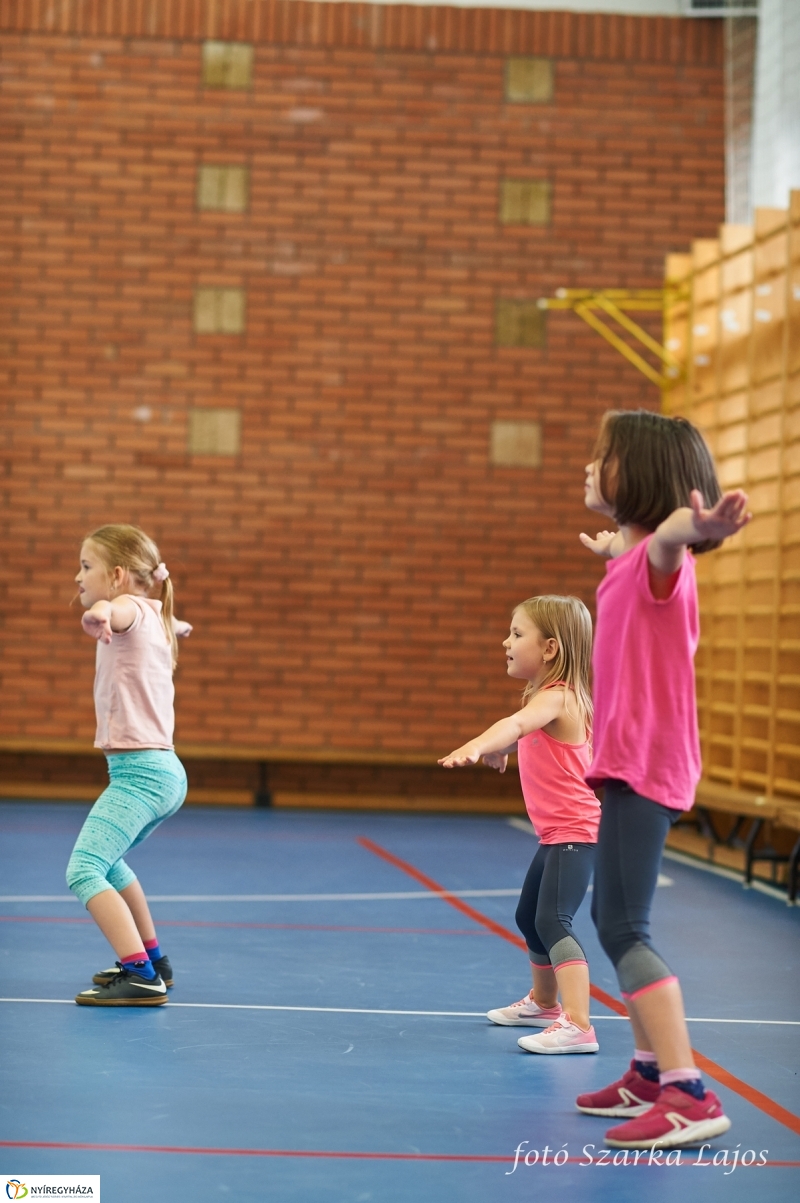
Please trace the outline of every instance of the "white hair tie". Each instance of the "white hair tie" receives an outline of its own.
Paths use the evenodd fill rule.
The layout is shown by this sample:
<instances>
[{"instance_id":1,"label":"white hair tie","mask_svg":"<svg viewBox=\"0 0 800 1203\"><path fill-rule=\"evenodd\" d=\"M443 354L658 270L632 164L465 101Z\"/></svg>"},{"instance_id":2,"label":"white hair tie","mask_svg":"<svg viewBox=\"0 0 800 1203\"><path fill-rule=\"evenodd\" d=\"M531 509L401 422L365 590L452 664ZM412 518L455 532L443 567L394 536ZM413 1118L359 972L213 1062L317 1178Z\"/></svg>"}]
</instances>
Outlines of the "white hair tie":
<instances>
[{"instance_id":1,"label":"white hair tie","mask_svg":"<svg viewBox=\"0 0 800 1203\"><path fill-rule=\"evenodd\" d=\"M162 561L153 571L153 579L159 582L162 582L169 577L169 572L165 565Z\"/></svg>"}]
</instances>

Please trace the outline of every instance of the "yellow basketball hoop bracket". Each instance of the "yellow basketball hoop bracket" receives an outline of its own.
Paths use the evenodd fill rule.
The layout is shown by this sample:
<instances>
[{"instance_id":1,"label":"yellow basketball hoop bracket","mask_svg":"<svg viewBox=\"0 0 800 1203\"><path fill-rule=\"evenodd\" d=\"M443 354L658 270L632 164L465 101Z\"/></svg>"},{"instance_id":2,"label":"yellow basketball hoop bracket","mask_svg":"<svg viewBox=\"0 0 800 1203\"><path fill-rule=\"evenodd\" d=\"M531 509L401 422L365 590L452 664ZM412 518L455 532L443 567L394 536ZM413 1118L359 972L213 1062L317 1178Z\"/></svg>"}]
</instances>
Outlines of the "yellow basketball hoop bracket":
<instances>
[{"instance_id":1,"label":"yellow basketball hoop bracket","mask_svg":"<svg viewBox=\"0 0 800 1203\"><path fill-rule=\"evenodd\" d=\"M538 306L543 310L572 310L654 384L664 391L676 386L682 376L682 369L678 360L657 340L628 315L632 312L657 312L663 314L666 302L675 300L672 289L569 289L557 289L555 297L539 299ZM611 319L623 330L660 361L661 370L653 365L598 314Z\"/></svg>"}]
</instances>

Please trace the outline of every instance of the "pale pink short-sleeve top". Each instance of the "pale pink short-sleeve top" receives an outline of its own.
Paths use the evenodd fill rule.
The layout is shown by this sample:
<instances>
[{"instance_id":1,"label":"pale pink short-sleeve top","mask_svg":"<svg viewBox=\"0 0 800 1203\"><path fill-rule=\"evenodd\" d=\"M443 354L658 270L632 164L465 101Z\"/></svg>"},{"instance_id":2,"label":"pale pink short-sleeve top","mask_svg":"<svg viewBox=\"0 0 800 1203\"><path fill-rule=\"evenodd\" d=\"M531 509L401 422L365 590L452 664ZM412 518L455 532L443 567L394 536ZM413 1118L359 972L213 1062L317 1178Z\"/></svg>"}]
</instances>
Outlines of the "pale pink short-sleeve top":
<instances>
[{"instance_id":1,"label":"pale pink short-sleeve top","mask_svg":"<svg viewBox=\"0 0 800 1203\"><path fill-rule=\"evenodd\" d=\"M694 557L687 553L668 599L655 599L650 586L648 552L651 535L606 565L606 576L597 590L597 618L593 652L594 758L586 780L595 787L610 779L625 781L637 794L675 810L691 809L701 770L695 687L694 658L699 638L699 616Z\"/></svg>"},{"instance_id":2,"label":"pale pink short-sleeve top","mask_svg":"<svg viewBox=\"0 0 800 1203\"><path fill-rule=\"evenodd\" d=\"M161 617L161 602L140 596L127 595L136 606L137 616L127 630L113 633L111 644L97 643L94 694L97 723L95 746L106 750L173 749L174 721L174 691L171 648Z\"/></svg>"}]
</instances>

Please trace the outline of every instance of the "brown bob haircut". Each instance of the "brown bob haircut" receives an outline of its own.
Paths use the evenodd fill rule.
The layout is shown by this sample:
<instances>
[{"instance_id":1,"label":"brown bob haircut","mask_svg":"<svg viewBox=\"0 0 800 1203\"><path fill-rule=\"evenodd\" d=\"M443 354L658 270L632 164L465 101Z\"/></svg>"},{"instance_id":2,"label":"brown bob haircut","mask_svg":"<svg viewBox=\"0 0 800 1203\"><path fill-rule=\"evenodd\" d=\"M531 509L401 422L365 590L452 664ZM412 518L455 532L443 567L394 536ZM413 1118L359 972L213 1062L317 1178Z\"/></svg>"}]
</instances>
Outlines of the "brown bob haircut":
<instances>
[{"instance_id":1,"label":"brown bob haircut","mask_svg":"<svg viewBox=\"0 0 800 1203\"><path fill-rule=\"evenodd\" d=\"M676 509L690 506L690 493L696 489L702 493L706 506L713 507L722 495L711 454L700 432L688 421L679 417L668 417L645 410L630 411L609 411L604 415L595 450L595 458L600 462L599 477L602 496L614 508L614 517L618 525L635 525L652 532ZM720 547L720 541L707 541L691 545L695 555Z\"/></svg>"}]
</instances>

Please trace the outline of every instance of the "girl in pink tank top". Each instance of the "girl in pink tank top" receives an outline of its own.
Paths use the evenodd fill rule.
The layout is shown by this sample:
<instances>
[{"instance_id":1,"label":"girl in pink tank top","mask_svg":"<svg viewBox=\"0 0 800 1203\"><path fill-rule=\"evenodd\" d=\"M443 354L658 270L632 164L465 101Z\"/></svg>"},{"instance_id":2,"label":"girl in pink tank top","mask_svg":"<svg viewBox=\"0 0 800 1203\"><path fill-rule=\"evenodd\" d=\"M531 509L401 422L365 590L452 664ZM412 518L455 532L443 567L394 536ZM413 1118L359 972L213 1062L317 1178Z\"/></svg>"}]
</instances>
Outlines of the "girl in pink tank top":
<instances>
[{"instance_id":1,"label":"girl in pink tank top","mask_svg":"<svg viewBox=\"0 0 800 1203\"><path fill-rule=\"evenodd\" d=\"M94 974L94 986L76 995L77 1004L96 1006L147 1006L166 1003L168 986L173 984L172 967L161 951L143 888L123 857L180 807L186 795L186 774L173 749L174 708L173 672L177 656L177 637L189 635L192 627L172 617L172 583L155 544L141 529L125 525L106 525L84 539L76 581L84 610L82 629L97 641L94 697L97 722L96 745L106 753L110 783L94 805L79 834L67 868L67 885L85 905L118 956L115 966ZM159 600L147 595L159 586Z\"/></svg>"},{"instance_id":2,"label":"girl in pink tank top","mask_svg":"<svg viewBox=\"0 0 800 1203\"><path fill-rule=\"evenodd\" d=\"M600 431L594 462L586 466L586 507L614 519L619 531L580 536L585 546L609 561L597 595L597 625L594 649L594 759L586 780L604 790L592 909L601 943L614 965L633 1028L635 1056L623 1078L604 1089L579 1096L576 1105L586 1113L627 1119L606 1133L605 1143L616 1148L676 1148L711 1139L731 1126L716 1095L704 1087L692 1056L678 980L651 944L649 917L665 840L671 824L692 805L700 768L693 660L699 638L698 605L693 556L713 549L748 523L747 496L738 490L722 496L712 459L700 434L689 422L644 411L607 413Z\"/></svg>"},{"instance_id":3,"label":"girl in pink tank top","mask_svg":"<svg viewBox=\"0 0 800 1203\"><path fill-rule=\"evenodd\" d=\"M600 811L598 800L584 780L590 767L592 706L588 685L592 639L591 618L583 603L572 597L546 596L528 599L515 609L505 644L508 676L527 681L520 709L439 761L446 768L476 764L480 760L503 773L510 752L516 751L526 808L540 843L522 888L515 919L526 940L534 986L520 1002L489 1011L487 1017L496 1024L546 1029L539 1034L518 1040L525 1051L548 1054L597 1052L599 1046L589 1019L589 972L585 954L573 931L572 920L585 895L592 875Z\"/></svg>"}]
</instances>

